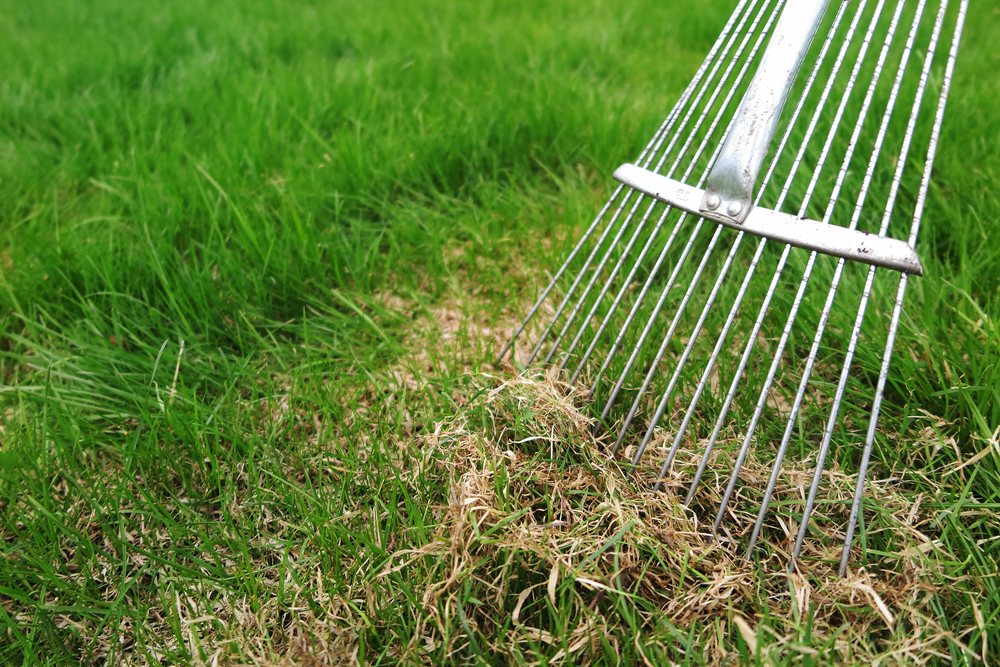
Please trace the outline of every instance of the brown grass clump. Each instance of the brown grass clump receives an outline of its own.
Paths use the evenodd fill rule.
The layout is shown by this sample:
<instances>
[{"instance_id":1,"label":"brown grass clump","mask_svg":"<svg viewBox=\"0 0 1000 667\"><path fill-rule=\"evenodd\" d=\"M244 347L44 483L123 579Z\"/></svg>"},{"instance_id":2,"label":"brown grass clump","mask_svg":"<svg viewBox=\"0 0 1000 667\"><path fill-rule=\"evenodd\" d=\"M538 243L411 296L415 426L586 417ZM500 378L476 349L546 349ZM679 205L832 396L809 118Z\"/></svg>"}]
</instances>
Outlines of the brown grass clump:
<instances>
[{"instance_id":1,"label":"brown grass clump","mask_svg":"<svg viewBox=\"0 0 1000 667\"><path fill-rule=\"evenodd\" d=\"M702 517L711 517L729 472L726 446L719 446L711 467L720 477L706 477L697 500L701 513L680 505L699 453L681 453L663 492L652 494L641 481L654 477L662 460L652 446L645 467L635 479L607 456L604 444L590 435L592 423L578 408L579 391L540 376L531 378L484 378L483 392L458 415L422 440L422 457L413 475L439 474L448 478L450 493L434 537L419 547L397 551L374 579L384 586L400 575L419 589L414 636L400 639L399 659L420 662L444 642L448 651L507 653L511 662L573 664L620 658L664 665L696 650L700 661L724 665L758 651L763 662L783 662L796 656L856 663L922 663L932 656L949 657L953 650L978 657L936 618L936 603L952 594L939 585L945 575L926 554L942 551L925 512L896 475L869 483L867 497L878 499L880 510L867 521L869 544L891 530L897 548L892 556L870 556L870 568L860 568L857 548L846 580L835 576L843 529L854 478L834 468L826 473L814 520L817 526L804 551L799 575L786 569L795 532L796 500L803 500L812 472L808 462L787 462L776 489L768 526L753 559L744 558L743 538L749 531L771 466L766 452L751 452L721 539L712 541Z\"/></svg>"}]
</instances>

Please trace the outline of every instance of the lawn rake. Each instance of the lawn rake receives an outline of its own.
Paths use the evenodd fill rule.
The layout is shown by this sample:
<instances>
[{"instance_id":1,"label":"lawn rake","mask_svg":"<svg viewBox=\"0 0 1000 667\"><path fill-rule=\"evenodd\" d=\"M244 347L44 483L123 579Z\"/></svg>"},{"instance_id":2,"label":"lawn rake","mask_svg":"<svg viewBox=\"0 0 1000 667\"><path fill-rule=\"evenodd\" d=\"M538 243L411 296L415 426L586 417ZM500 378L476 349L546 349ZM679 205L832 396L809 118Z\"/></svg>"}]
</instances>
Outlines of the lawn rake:
<instances>
[{"instance_id":1,"label":"lawn rake","mask_svg":"<svg viewBox=\"0 0 1000 667\"><path fill-rule=\"evenodd\" d=\"M758 542L783 461L790 448L815 467L807 494L783 504L801 504L790 567L797 565L832 444L846 464L857 466L858 474L840 554L840 574L846 573L887 382L909 277L923 274L915 248L968 1L941 0L935 10L924 0L741 0L699 69L635 164L624 164L613 173L619 185L501 352L501 361L523 332L531 350L525 364L556 368L570 383L587 382L600 427L616 433L612 456L624 446L633 467L654 450L664 459L653 488L684 478L687 505L706 505L695 497L708 468L727 458L712 450L727 442L731 468L724 492L708 498L715 505L711 536L718 539L736 498L750 499L757 516L748 539L748 554ZM762 493L743 488L740 470L750 448L774 443L772 472ZM700 454L698 463L676 471L678 450L686 446Z\"/></svg>"}]
</instances>

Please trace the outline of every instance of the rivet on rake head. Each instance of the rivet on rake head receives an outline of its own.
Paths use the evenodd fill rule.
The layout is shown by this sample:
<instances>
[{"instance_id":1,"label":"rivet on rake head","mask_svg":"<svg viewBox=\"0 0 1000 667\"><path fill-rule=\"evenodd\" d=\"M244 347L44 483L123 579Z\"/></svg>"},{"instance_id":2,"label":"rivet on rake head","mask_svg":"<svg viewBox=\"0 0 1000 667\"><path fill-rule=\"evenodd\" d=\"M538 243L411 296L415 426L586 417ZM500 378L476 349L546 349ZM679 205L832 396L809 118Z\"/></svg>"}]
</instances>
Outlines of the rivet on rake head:
<instances>
[{"instance_id":1,"label":"rivet on rake head","mask_svg":"<svg viewBox=\"0 0 1000 667\"><path fill-rule=\"evenodd\" d=\"M727 208L727 212L729 216L734 217L738 215L742 209L742 205L738 202L731 202Z\"/></svg>"},{"instance_id":2,"label":"rivet on rake head","mask_svg":"<svg viewBox=\"0 0 1000 667\"><path fill-rule=\"evenodd\" d=\"M709 210L714 210L718 208L721 203L721 200L719 196L712 194L707 197L706 201L706 205Z\"/></svg>"}]
</instances>

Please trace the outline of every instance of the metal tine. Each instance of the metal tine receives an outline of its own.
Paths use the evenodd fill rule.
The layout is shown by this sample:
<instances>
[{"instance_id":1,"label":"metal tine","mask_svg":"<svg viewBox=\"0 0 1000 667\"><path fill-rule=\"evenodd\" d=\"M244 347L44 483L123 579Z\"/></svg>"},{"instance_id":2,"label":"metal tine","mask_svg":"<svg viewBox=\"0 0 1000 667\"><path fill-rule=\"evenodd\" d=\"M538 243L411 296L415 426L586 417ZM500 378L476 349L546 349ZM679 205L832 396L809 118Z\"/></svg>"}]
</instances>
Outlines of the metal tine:
<instances>
[{"instance_id":1,"label":"metal tine","mask_svg":"<svg viewBox=\"0 0 1000 667\"><path fill-rule=\"evenodd\" d=\"M617 440L612 452L616 452L623 440L628 427L637 411L642 398L653 379L654 373L672 337L680 317L694 287L694 283L692 283L667 333L653 362L626 418L619 432ZM661 419L679 373L686 361L687 354L679 362L675 376L669 384L647 429L645 436L633 458L632 465L638 465L656 427ZM624 383L627 374L638 355L645 339L643 335L635 346L629 361L619 379L605 408L605 416L609 412L613 402ZM789 179L794 176L802 156L802 150L790 174ZM647 334L658 311L654 311L653 317L651 317L644 334ZM781 202L786 197L788 184L786 182L786 190L782 192ZM829 88L832 84L832 77L823 95L828 95ZM843 48L838 59L837 68L842 60L844 50ZM814 126L818 115L818 111L810 127L810 133ZM692 336L693 340L700 332L697 326ZM804 205L799 215L804 215L805 207ZM693 347L692 343L689 339L689 345ZM738 302L733 308L738 308ZM710 299L714 299L713 295Z\"/></svg>"},{"instance_id":2,"label":"metal tine","mask_svg":"<svg viewBox=\"0 0 1000 667\"><path fill-rule=\"evenodd\" d=\"M501 350L497 357L498 365L513 346L517 339L552 291L586 242L620 193L625 189L625 185L619 185L608 201L573 249L568 257L544 290L521 323ZM584 272L581 272L574 283L574 288L580 279ZM613 222L606 227L606 232L613 226ZM624 202L620 206L619 211L625 206Z\"/></svg>"},{"instance_id":3,"label":"metal tine","mask_svg":"<svg viewBox=\"0 0 1000 667\"><path fill-rule=\"evenodd\" d=\"M654 492L659 490L693 416L695 410L717 360L764 249L767 239L761 238L753 258L711 355L707 363L688 408L675 436L654 488ZM801 94L767 172L761 184L754 204L758 205L784 151L818 74L824 62L850 1L843 0ZM679 362L675 375L682 369L712 305L727 275L731 264L745 234L741 231L736 237L730 252L699 318L698 323L694 326L692 336ZM804 142L795 163L796 168L804 152L806 144ZM785 200L781 197L773 208L780 210ZM653 431L647 431L647 442Z\"/></svg>"},{"instance_id":4,"label":"metal tine","mask_svg":"<svg viewBox=\"0 0 1000 667\"><path fill-rule=\"evenodd\" d=\"M685 91L656 133L638 157L637 162L647 166L672 128L680 111L686 104L694 90L700 84L705 72L713 61L722 45L727 39L734 23L750 0L741 0ZM498 355L497 364L502 360L564 274L621 192L626 188L620 185L576 245L524 319ZM632 192L631 188L623 202L607 227L605 233L612 227ZM571 288L571 292L579 282L590 262L592 256L585 265ZM596 244L599 248L604 237Z\"/></svg>"},{"instance_id":5,"label":"metal tine","mask_svg":"<svg viewBox=\"0 0 1000 667\"><path fill-rule=\"evenodd\" d=\"M557 370L562 371L569 356L586 330L586 324L589 323L619 271L631 253L633 247L640 236L648 220L658 203L653 199L647 210L611 272L584 323L578 326L578 332L565 352ZM600 277L600 271L604 265L604 261L595 273L583 294L582 294L544 360L542 365L547 365L558 350L560 343L573 325L577 315L585 303L589 293ZM668 205L658 220L640 254L638 262L645 256L657 237L671 210ZM677 224L668 238L668 248L672 243L679 229ZM612 246L605 258L605 262L610 256Z\"/></svg>"},{"instance_id":6,"label":"metal tine","mask_svg":"<svg viewBox=\"0 0 1000 667\"><path fill-rule=\"evenodd\" d=\"M640 193L617 235L611 242L583 292L578 298L572 310L542 363L547 366L558 349L559 345L572 325L577 315L600 276L603 269L606 265L643 200L644 195ZM571 299L575 289L586 272L591 260L588 260L552 318L528 360L528 366L534 360L565 307ZM620 268L621 263L629 254L633 245L640 235L657 203L654 199L649 205L646 212L639 223L624 251L615 272ZM660 218L650 238L650 242L656 237L670 209L668 208ZM613 225L613 220L608 229L595 246L591 259L600 248L607 233ZM654 171L658 171L662 164L662 159Z\"/></svg>"},{"instance_id":7,"label":"metal tine","mask_svg":"<svg viewBox=\"0 0 1000 667\"><path fill-rule=\"evenodd\" d=\"M700 462L688 491L684 504L689 505L692 500L709 461L715 443L724 424L734 397L756 343L757 337L784 269L792 246L785 245L749 336L736 371L720 410ZM867 0L861 0L849 27L847 33L817 104L797 154L778 199L777 210L783 205L818 123L847 54L848 50L867 4ZM825 162L832 140L829 136L817 164L820 169ZM800 206L799 215L804 215L813 191L809 188ZM860 67L860 58L852 74L844 99L849 95ZM730 311L729 320L733 319L740 305L738 297ZM837 127L844 106L842 102L833 127ZM751 264L750 273L756 270L756 264ZM759 245L758 252L763 250Z\"/></svg>"},{"instance_id":8,"label":"metal tine","mask_svg":"<svg viewBox=\"0 0 1000 667\"><path fill-rule=\"evenodd\" d=\"M573 249L563 264L538 298L526 316L496 357L498 365L511 349L520 335L545 301L585 244L621 192L626 188L620 184L613 194ZM623 209L632 191L631 189L610 223L606 226L604 234L606 235L614 225L614 221ZM586 263L585 267L589 265L597 249L604 240L602 235ZM575 289L585 272L581 271L570 289ZM535 356L536 352L532 352L531 359Z\"/></svg>"},{"instance_id":9,"label":"metal tine","mask_svg":"<svg viewBox=\"0 0 1000 667\"><path fill-rule=\"evenodd\" d=\"M693 114L706 90L717 73L719 68L745 24L746 20L759 0L752 0L735 31L729 38L724 50L714 65L698 95L691 104L684 118L653 171L658 172ZM571 299L576 288L589 267L590 263L607 234L607 230L596 246L587 263L579 273L570 290L566 295L544 332L528 361L530 365L551 331L565 307ZM601 263L588 284L583 294L578 300L559 336L543 363L547 364L557 349L559 341L564 337L576 315L596 281L617 243L617 238L610 245ZM739 14L741 8L750 0L743 0L743 4L733 13L725 30L716 43L716 50L728 35L728 29ZM694 80L685 95L676 107L678 114L690 98L690 95L696 87ZM629 224L642 201L644 195L640 194L623 225ZM647 161L645 166L652 162L664 139L661 137ZM644 226L649 214L656 205L654 200L639 226ZM703 69L707 67L711 59L707 58L703 64Z\"/></svg>"},{"instance_id":10,"label":"metal tine","mask_svg":"<svg viewBox=\"0 0 1000 667\"><path fill-rule=\"evenodd\" d=\"M586 241L603 218L625 186L620 184L593 222L549 284L518 329L511 338L500 354L498 360L503 358L508 350L566 271L577 254L583 247ZM612 230L634 191L629 189L618 208L602 232L585 262L583 268L577 275L555 313L552 320L554 322L572 297L572 295L609 234ZM541 336L530 354L525 365L530 366L551 330L552 326L551 322ZM630 220L626 219L622 225L627 225ZM667 123L671 120L673 116L668 116Z\"/></svg>"},{"instance_id":11,"label":"metal tine","mask_svg":"<svg viewBox=\"0 0 1000 667\"><path fill-rule=\"evenodd\" d=\"M550 282L498 356L498 364L503 358L553 289L587 241L625 187L620 184ZM565 307L610 232L627 204L634 190L629 189L618 208L606 226L584 264L583 270L579 272L555 314L527 360L527 365L531 364L552 328L554 322ZM686 103L687 97L683 94L654 137L640 156L639 161L644 160L651 151L669 132L680 108ZM693 88L695 80L688 88Z\"/></svg>"},{"instance_id":12,"label":"metal tine","mask_svg":"<svg viewBox=\"0 0 1000 667\"><path fill-rule=\"evenodd\" d=\"M610 243L582 293L577 300L558 335L552 344L542 364L547 365L557 350L560 343L571 326L577 314L586 302L587 297L601 276L602 272L628 228L635 214L643 200L641 193L627 217ZM656 203L655 199L649 206L646 213L641 219L622 253L622 258L627 257L632 247L642 232ZM528 361L533 361L535 355L541 348L548 334L557 321L555 316ZM587 271L580 271L581 277ZM620 267L622 259L616 266ZM566 294L568 299L572 294Z\"/></svg>"},{"instance_id":13,"label":"metal tine","mask_svg":"<svg viewBox=\"0 0 1000 667\"><path fill-rule=\"evenodd\" d=\"M653 200L606 282L604 287L583 324L579 325L577 335L559 367L561 371L569 355L578 343L594 313L626 260L653 210L659 203ZM659 172L701 100L710 82L714 79L722 60L728 53L736 39L742 32L747 19L759 0L753 1L716 64L704 87L689 108L687 115L678 128L656 167L654 173ZM588 295L600 276L603 269L620 238L616 237L569 316L543 363L548 364L585 303ZM740 47L712 95L705 110L698 119L689 134L688 138L666 176L671 176L679 166L687 150L707 116L707 110L714 101L730 72L735 61L741 54L748 37L744 37ZM748 34L754 31L770 0L766 0L755 18ZM670 210L667 207L654 232L655 236ZM640 197L629 216L630 220L639 204Z\"/></svg>"},{"instance_id":14,"label":"metal tine","mask_svg":"<svg viewBox=\"0 0 1000 667\"><path fill-rule=\"evenodd\" d=\"M839 568L839 576L845 576L862 497L869 462L893 349L909 276L903 272L900 277L881 368L875 393L861 461ZM955 62L968 7L968 0L962 0L960 6L943 79L920 186L918 192L909 241L911 247L915 245L925 203L948 95L953 75ZM926 80L929 69L928 63L933 60L933 51L929 50L925 60L925 72L922 76L922 82ZM935 35L940 28L936 25Z\"/></svg>"},{"instance_id":15,"label":"metal tine","mask_svg":"<svg viewBox=\"0 0 1000 667\"><path fill-rule=\"evenodd\" d=\"M779 342L734 467L713 525L713 535L717 532L729 503L751 441L771 388L779 364L811 275L817 256L817 252L812 252L806 266ZM828 225L855 149L860 128L867 116L872 96L881 73L885 58L901 12L906 0L898 0L897 7L882 51L877 64L851 140L822 221ZM879 0L876 11L861 49L852 77L854 79L866 54L871 37L886 0ZM825 152L836 135L842 113L840 113L831 127ZM822 162L814 172L807 194L811 194L821 171ZM853 86L849 86L845 92L839 112L845 108Z\"/></svg>"},{"instance_id":16,"label":"metal tine","mask_svg":"<svg viewBox=\"0 0 1000 667\"><path fill-rule=\"evenodd\" d=\"M875 276L875 266L869 269L838 385L817 459L816 467L792 555L793 567L798 559L814 504L840 407L846 389L850 368L856 348ZM887 232L915 128L948 4L948 0L942 0L935 22L903 141L896 163L896 168L879 232L883 237ZM903 59L908 58L923 9L924 2L920 2ZM893 97L898 91L898 85L893 88Z\"/></svg>"},{"instance_id":17,"label":"metal tine","mask_svg":"<svg viewBox=\"0 0 1000 667\"><path fill-rule=\"evenodd\" d=\"M767 23L744 64L699 148L695 159L690 165L682 180L687 180L696 163L697 158L702 154L711 137L725 113L732 99L769 30L784 3L780 1L775 7ZM641 336L641 340L645 340L680 271L684 266L695 241L705 221L700 217L698 222L692 231L688 241L677 262L671 275L668 280ZM651 274L643 288L639 298L633 307L626 325L619 334L615 347L619 344L625 328L629 325L643 299L647 293L657 272L670 247L665 247L661 253ZM731 126L730 122L708 163L698 184L704 183L719 153ZM696 275L700 275L719 237L718 228L704 255ZM596 335L595 340L575 371L573 378L577 378L586 361L596 344ZM638 352L636 351L630 359L626 370L622 375L613 396L617 394ZM613 397L606 405L595 429L599 428L599 424L607 415L613 402ZM626 281L613 308L616 308L628 286ZM683 310L683 304L677 314L671 326L671 332L676 327L677 321ZM687 213L680 216L677 224L678 228L687 218ZM611 312L598 332L598 336L605 330ZM612 449L612 455L617 452L620 442L620 437ZM689 289L684 302L686 304L693 289ZM601 368L601 374L606 369L606 365ZM693 284L698 283L695 277ZM592 391L596 389L596 383Z\"/></svg>"},{"instance_id":18,"label":"metal tine","mask_svg":"<svg viewBox=\"0 0 1000 667\"><path fill-rule=\"evenodd\" d=\"M530 366L541 349L566 306L572 299L576 289L579 285L594 259L597 255L626 205L634 190L629 189L623 201L608 223L580 271L547 325L527 360L526 366ZM658 134L643 153L644 157L649 152L648 158L645 158L644 167L648 167L659 150L668 133L673 128L673 124L688 101L700 79L696 77L682 96L675 105L667 120L661 128L664 131ZM643 199L644 195L640 192L630 211L624 220L619 234L608 247L604 258L600 265L602 267L619 240L620 236L631 222ZM611 204L610 200L593 224L592 228L599 222L605 212ZM620 185L612 197L614 199L624 186ZM564 264L563 271L572 259L572 254ZM544 363L548 363L551 356L550 352ZM551 282L550 288L554 286L556 282ZM703 66L709 64L707 58ZM598 269L594 275L600 275ZM560 334L560 340L565 331ZM646 223L644 218L641 224ZM552 346L554 350L557 343ZM580 308L578 303L576 309ZM674 138L671 144L676 141Z\"/></svg>"},{"instance_id":19,"label":"metal tine","mask_svg":"<svg viewBox=\"0 0 1000 667\"><path fill-rule=\"evenodd\" d=\"M713 122L691 160L681 180L686 182L704 151L709 141L759 48L764 36L768 33L785 1L779 0L755 45L744 64ZM655 230L640 254L636 259L628 276L623 283L597 331L593 336L588 348L580 360L570 380L571 384L575 382L618 308L655 239ZM585 333L601 302L612 284L616 272L613 272L594 304L586 319L580 324L576 337L565 353L558 369L563 370L570 355ZM758 15L723 75L719 86L705 105L705 111L699 121L699 126L714 104L720 92L760 20ZM660 268L686 215L682 215L657 260L636 303L640 303ZM693 131L677 160L679 161L695 137ZM668 205L656 227L657 232L671 210ZM624 254L620 262L625 261ZM766 9L766 2L761 13ZM690 238L694 239L697 231Z\"/></svg>"},{"instance_id":20,"label":"metal tine","mask_svg":"<svg viewBox=\"0 0 1000 667\"><path fill-rule=\"evenodd\" d=\"M650 272L649 276L626 321L624 328L627 328L645 297L651 284L657 275L670 250L683 223L686 219L686 214L681 213ZM597 341L605 326L609 317L613 314L649 247L648 242L642 256L638 259L615 300L599 331L595 336L594 341ZM576 382L585 364L587 358L592 352L595 342L593 342L576 368L568 382L572 385ZM658 223L657 230L662 223L673 209L667 206ZM596 381L587 395L591 397L595 395L596 389ZM561 371L565 364L568 357L567 353L560 366ZM595 434L599 427L595 422ZM601 368L602 373L607 366ZM651 236L650 243L655 239Z\"/></svg>"},{"instance_id":21,"label":"metal tine","mask_svg":"<svg viewBox=\"0 0 1000 667\"><path fill-rule=\"evenodd\" d=\"M789 443L796 418L801 407L815 361L845 266L845 259L838 262L792 407L748 546L748 552L753 549L759 536L774 487ZM857 201L850 225L852 229L857 226L885 138L923 13L927 0L919 0L911 28L901 58ZM808 518L818 485L818 477L821 475L837 415L834 410L828 423L817 460L814 482L795 546L800 548ZM845 362L834 404L838 409L846 387L850 365L863 319L867 296L863 296L850 343L845 358ZM894 179L889 202L884 215L880 236L885 234L893 206L898 181ZM919 99L908 127L908 135L912 132L912 128L919 105ZM897 176L901 177L906 155L902 155L903 163L897 163ZM865 293L870 292L874 271L870 271ZM882 51L887 52L892 36L891 32ZM860 124L855 130L856 135L860 133ZM793 564L797 555L797 549L793 554ZM938 17L943 19L943 13Z\"/></svg>"}]
</instances>

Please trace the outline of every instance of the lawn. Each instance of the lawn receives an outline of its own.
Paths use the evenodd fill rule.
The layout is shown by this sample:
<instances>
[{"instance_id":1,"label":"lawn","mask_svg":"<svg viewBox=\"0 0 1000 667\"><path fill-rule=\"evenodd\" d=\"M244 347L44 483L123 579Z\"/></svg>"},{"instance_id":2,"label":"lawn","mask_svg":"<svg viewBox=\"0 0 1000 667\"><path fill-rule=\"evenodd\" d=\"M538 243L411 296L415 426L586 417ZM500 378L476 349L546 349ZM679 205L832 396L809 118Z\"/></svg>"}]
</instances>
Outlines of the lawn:
<instances>
[{"instance_id":1,"label":"lawn","mask_svg":"<svg viewBox=\"0 0 1000 667\"><path fill-rule=\"evenodd\" d=\"M747 561L738 546L707 545L673 494L649 494L591 435L592 412L580 390L494 362L498 350L615 187L611 171L639 156L712 46L734 3L460 2L281 3L271 0L28 3L0 0L0 425L0 662L6 664L632 664L997 662L1000 658L1000 259L1000 117L993 110L1000 95L1000 10L980 2L970 6L917 247L926 274L909 282L851 577L839 581L826 563L840 536L823 534L853 488L859 442L838 447L806 572L787 574L787 534L809 466L811 434L800 435L762 551ZM872 325L884 339L895 285L872 304ZM878 373L880 345L857 359L862 390ZM747 474L764 476L774 448L768 435ZM730 528L745 542L742 513ZM704 325L720 327L725 310Z\"/></svg>"}]
</instances>

